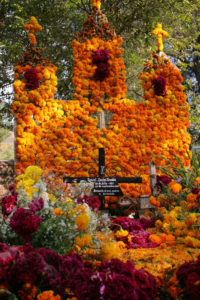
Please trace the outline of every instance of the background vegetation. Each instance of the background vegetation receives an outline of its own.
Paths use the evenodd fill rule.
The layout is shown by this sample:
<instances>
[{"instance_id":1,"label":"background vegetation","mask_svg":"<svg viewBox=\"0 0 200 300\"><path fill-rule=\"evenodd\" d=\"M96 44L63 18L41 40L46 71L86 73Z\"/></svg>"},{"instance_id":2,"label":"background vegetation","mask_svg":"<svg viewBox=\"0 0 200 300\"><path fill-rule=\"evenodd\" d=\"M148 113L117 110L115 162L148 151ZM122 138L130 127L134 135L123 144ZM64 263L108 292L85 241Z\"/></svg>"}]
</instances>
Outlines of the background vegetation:
<instances>
[{"instance_id":1,"label":"background vegetation","mask_svg":"<svg viewBox=\"0 0 200 300\"><path fill-rule=\"evenodd\" d=\"M142 92L139 82L138 76L143 68L144 61L156 47L156 39L151 33L158 22L162 22L164 29L169 32L170 36L165 43L165 52L180 69L183 75L188 100L191 104L191 124L190 131L193 137L193 142L197 143L200 142L200 124L199 120L200 112L200 0L133 0L125 0L121 1L111 0L102 0L102 10L106 15L118 34L122 36L124 40L124 58L127 70L128 97L137 101L142 101ZM73 60L72 49L70 44L74 38L75 33L81 29L84 21L90 8L90 0L46 0L42 1L36 0L1 0L0 13L0 123L7 127L11 127L10 104L13 98L12 90L9 88L13 81L13 74L12 69L16 64L28 41L27 35L22 28L23 24L28 21L30 16L35 16L43 27L43 31L38 34L38 39L41 46L46 48L46 51L52 61L58 68L57 75L59 79L58 91L56 97L63 99L72 99L73 95L72 75L73 65Z\"/></svg>"}]
</instances>

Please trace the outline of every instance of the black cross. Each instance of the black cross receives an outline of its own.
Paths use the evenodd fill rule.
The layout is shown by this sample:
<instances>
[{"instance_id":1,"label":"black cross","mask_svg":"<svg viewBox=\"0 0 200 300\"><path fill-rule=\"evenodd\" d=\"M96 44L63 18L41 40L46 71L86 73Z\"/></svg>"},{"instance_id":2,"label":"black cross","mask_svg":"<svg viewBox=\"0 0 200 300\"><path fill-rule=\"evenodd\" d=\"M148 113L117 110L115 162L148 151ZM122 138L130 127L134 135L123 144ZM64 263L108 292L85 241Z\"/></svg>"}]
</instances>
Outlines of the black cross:
<instances>
[{"instance_id":1,"label":"black cross","mask_svg":"<svg viewBox=\"0 0 200 300\"><path fill-rule=\"evenodd\" d=\"M68 183L78 183L83 180L90 182L94 182L94 187L93 192L98 195L101 202L101 206L100 209L103 210L105 209L105 196L118 196L122 195L122 192L118 184L119 183L142 183L142 178L140 177L105 177L105 149L103 148L99 148L99 177L65 177L63 180Z\"/></svg>"}]
</instances>

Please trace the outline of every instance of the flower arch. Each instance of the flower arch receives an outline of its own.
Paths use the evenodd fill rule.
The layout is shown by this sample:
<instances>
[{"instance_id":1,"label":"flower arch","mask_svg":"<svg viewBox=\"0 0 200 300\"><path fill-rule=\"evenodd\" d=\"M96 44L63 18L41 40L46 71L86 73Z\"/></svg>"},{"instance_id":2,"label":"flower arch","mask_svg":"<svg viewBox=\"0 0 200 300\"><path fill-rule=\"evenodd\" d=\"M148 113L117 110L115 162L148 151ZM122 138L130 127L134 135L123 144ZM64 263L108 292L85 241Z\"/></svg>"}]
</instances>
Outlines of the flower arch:
<instances>
[{"instance_id":1,"label":"flower arch","mask_svg":"<svg viewBox=\"0 0 200 300\"><path fill-rule=\"evenodd\" d=\"M16 150L17 163L16 171L20 173L28 166L36 164L63 177L64 175L89 176L91 169L98 173L98 148L105 147L107 169L112 168L111 162L116 162L116 176L143 176L143 185L120 184L123 192L128 195L150 194L148 163L151 155L162 155L173 161L173 154L179 155L184 165L188 165L189 161L186 152L189 148L190 138L186 131L189 125L187 100L181 84L183 80L179 71L170 61L162 51L162 37L167 36L162 32L157 33L158 43L158 48L147 61L144 66L144 71L140 76L142 85L144 89L144 101L139 103L132 100L126 99L125 68L122 56L122 38L116 34L100 10L100 1L92 1L92 6L82 31L78 33L72 44L74 57L74 72L73 81L75 88L73 101L55 100L54 95L56 91L57 80L56 73L57 68L42 54L43 50L36 46L35 32L43 29L33 16L23 28L29 32L30 45L23 57L15 68L15 80L14 85L15 99L12 105L12 109L17 123ZM154 158L157 164L165 165L166 161L159 158ZM111 120L106 124L105 117L107 113Z\"/></svg>"}]
</instances>

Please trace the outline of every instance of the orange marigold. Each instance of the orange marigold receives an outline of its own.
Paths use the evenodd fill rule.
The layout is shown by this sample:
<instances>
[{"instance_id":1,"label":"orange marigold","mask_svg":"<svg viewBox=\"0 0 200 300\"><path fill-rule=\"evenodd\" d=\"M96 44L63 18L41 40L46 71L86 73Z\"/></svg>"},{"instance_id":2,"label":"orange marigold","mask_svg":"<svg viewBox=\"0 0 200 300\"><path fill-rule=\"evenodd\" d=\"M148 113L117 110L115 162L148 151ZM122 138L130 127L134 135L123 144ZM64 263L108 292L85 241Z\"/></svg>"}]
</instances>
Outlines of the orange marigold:
<instances>
[{"instance_id":1,"label":"orange marigold","mask_svg":"<svg viewBox=\"0 0 200 300\"><path fill-rule=\"evenodd\" d=\"M38 300L61 300L61 297L58 295L54 296L54 292L50 290L51 291L45 291L39 294L37 297Z\"/></svg>"},{"instance_id":2,"label":"orange marigold","mask_svg":"<svg viewBox=\"0 0 200 300\"><path fill-rule=\"evenodd\" d=\"M169 186L169 190L176 194L177 194L182 190L182 186L178 183L175 183Z\"/></svg>"}]
</instances>

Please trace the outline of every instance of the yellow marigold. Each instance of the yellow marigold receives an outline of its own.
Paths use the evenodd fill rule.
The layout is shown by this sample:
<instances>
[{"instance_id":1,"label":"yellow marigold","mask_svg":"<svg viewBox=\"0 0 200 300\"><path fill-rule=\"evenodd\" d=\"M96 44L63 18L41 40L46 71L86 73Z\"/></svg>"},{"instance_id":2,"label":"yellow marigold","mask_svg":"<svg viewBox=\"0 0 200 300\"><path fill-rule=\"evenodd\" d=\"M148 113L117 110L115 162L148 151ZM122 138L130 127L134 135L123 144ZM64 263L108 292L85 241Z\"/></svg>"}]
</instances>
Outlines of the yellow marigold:
<instances>
[{"instance_id":1,"label":"yellow marigold","mask_svg":"<svg viewBox=\"0 0 200 300\"><path fill-rule=\"evenodd\" d=\"M161 220L157 220L155 223L155 227L158 229L161 229L162 228L162 224Z\"/></svg>"},{"instance_id":2,"label":"yellow marigold","mask_svg":"<svg viewBox=\"0 0 200 300\"><path fill-rule=\"evenodd\" d=\"M176 194L177 194L182 190L182 186L178 183L173 183L173 184L169 186L169 190Z\"/></svg>"},{"instance_id":3,"label":"yellow marigold","mask_svg":"<svg viewBox=\"0 0 200 300\"><path fill-rule=\"evenodd\" d=\"M48 194L49 200L55 203L57 201L56 197L52 194Z\"/></svg>"},{"instance_id":4,"label":"yellow marigold","mask_svg":"<svg viewBox=\"0 0 200 300\"><path fill-rule=\"evenodd\" d=\"M126 230L118 230L115 234L115 235L117 238L121 238L126 236L130 233Z\"/></svg>"},{"instance_id":5,"label":"yellow marigold","mask_svg":"<svg viewBox=\"0 0 200 300\"><path fill-rule=\"evenodd\" d=\"M162 230L166 233L169 233L170 231L170 224L168 223L164 223L162 228L164 229Z\"/></svg>"},{"instance_id":6,"label":"yellow marigold","mask_svg":"<svg viewBox=\"0 0 200 300\"><path fill-rule=\"evenodd\" d=\"M195 224L195 223L197 219L196 214L195 213L191 213L185 221L186 225L189 227L190 227Z\"/></svg>"},{"instance_id":7,"label":"yellow marigold","mask_svg":"<svg viewBox=\"0 0 200 300\"><path fill-rule=\"evenodd\" d=\"M174 209L174 210L176 213L180 213L182 211L182 207L180 206L176 206Z\"/></svg>"},{"instance_id":8,"label":"yellow marigold","mask_svg":"<svg viewBox=\"0 0 200 300\"><path fill-rule=\"evenodd\" d=\"M38 300L59 300L62 298L58 295L54 296L54 292L50 290L51 291L45 291L39 294L37 297Z\"/></svg>"},{"instance_id":9,"label":"yellow marigold","mask_svg":"<svg viewBox=\"0 0 200 300\"><path fill-rule=\"evenodd\" d=\"M197 239L193 237L189 236L187 236L184 241L185 245L189 247L196 248L200 248L200 240Z\"/></svg>"},{"instance_id":10,"label":"yellow marigold","mask_svg":"<svg viewBox=\"0 0 200 300\"><path fill-rule=\"evenodd\" d=\"M174 229L178 229L182 227L182 222L181 222L177 220L175 220L172 225Z\"/></svg>"},{"instance_id":11,"label":"yellow marigold","mask_svg":"<svg viewBox=\"0 0 200 300\"><path fill-rule=\"evenodd\" d=\"M82 213L80 214L76 217L75 224L77 226L77 230L79 231L83 231L87 229L88 227L89 220L89 216L85 213Z\"/></svg>"},{"instance_id":12,"label":"yellow marigold","mask_svg":"<svg viewBox=\"0 0 200 300\"><path fill-rule=\"evenodd\" d=\"M84 235L76 237L75 242L78 246L83 247L84 247L88 246L91 242L92 238L91 235L87 234L84 234Z\"/></svg>"},{"instance_id":13,"label":"yellow marigold","mask_svg":"<svg viewBox=\"0 0 200 300\"><path fill-rule=\"evenodd\" d=\"M126 247L126 245L122 242L108 242L104 244L103 244L101 248L101 254L103 259L106 260L114 259L115 258L122 259L124 251Z\"/></svg>"},{"instance_id":14,"label":"yellow marigold","mask_svg":"<svg viewBox=\"0 0 200 300\"><path fill-rule=\"evenodd\" d=\"M172 214L168 213L170 214L165 214L164 216L164 220L165 222L170 224L171 223L175 221L176 221L176 216L173 214Z\"/></svg>"},{"instance_id":15,"label":"yellow marigold","mask_svg":"<svg viewBox=\"0 0 200 300\"><path fill-rule=\"evenodd\" d=\"M27 167L25 171L24 176L24 177L28 178L27 177L32 179L32 181L33 179L35 183L39 182L40 178L42 174L42 169L40 167L34 166L30 166L28 167Z\"/></svg>"}]
</instances>

